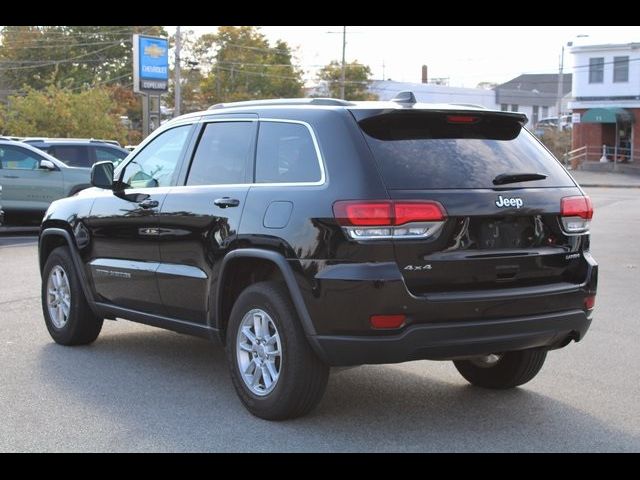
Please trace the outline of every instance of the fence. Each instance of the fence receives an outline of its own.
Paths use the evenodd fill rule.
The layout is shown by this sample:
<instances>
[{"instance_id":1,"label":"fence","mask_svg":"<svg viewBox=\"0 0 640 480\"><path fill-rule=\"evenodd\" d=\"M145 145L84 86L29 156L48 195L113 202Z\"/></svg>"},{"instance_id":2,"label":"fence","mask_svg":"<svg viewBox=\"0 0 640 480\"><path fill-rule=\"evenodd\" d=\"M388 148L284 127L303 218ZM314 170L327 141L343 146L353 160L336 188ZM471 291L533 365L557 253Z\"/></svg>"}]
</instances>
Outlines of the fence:
<instances>
[{"instance_id":1,"label":"fence","mask_svg":"<svg viewBox=\"0 0 640 480\"><path fill-rule=\"evenodd\" d=\"M584 146L568 152L564 155L562 160L565 165L570 165L572 169L576 169L581 164L586 161L589 162L602 162L604 158L608 162L613 162L615 170L615 164L622 163L640 163L640 150L628 148L624 148L613 146L602 145L601 147L593 146Z\"/></svg>"}]
</instances>

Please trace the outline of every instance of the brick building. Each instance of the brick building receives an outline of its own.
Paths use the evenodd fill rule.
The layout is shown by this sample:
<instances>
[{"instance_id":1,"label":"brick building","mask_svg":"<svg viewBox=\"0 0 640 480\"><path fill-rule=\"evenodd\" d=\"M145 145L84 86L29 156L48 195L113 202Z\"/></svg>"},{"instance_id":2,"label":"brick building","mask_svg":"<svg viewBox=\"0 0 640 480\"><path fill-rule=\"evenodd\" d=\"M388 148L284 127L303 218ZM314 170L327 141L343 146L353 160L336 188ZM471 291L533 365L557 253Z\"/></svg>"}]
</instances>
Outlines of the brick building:
<instances>
[{"instance_id":1,"label":"brick building","mask_svg":"<svg viewBox=\"0 0 640 480\"><path fill-rule=\"evenodd\" d=\"M573 46L570 51L574 58L572 85L573 100L568 104L573 113L573 126L572 147L575 149L587 146L589 153L588 160L595 161L601 159L604 145L608 161L615 159L625 162L640 162L640 43L589 45Z\"/></svg>"}]
</instances>

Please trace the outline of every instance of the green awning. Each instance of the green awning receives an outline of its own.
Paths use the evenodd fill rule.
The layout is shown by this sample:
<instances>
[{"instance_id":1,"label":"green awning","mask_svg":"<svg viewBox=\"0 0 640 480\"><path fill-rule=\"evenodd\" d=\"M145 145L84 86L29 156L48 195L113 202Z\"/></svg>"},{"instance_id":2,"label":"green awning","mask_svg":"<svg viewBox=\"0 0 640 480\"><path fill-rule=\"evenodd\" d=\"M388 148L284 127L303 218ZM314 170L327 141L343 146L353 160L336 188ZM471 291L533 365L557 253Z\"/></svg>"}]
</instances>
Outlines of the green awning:
<instances>
[{"instance_id":1,"label":"green awning","mask_svg":"<svg viewBox=\"0 0 640 480\"><path fill-rule=\"evenodd\" d=\"M622 108L616 107L609 107L607 108L593 108L586 111L581 117L580 122L583 123L614 123L629 122L633 123L634 117L632 113Z\"/></svg>"}]
</instances>

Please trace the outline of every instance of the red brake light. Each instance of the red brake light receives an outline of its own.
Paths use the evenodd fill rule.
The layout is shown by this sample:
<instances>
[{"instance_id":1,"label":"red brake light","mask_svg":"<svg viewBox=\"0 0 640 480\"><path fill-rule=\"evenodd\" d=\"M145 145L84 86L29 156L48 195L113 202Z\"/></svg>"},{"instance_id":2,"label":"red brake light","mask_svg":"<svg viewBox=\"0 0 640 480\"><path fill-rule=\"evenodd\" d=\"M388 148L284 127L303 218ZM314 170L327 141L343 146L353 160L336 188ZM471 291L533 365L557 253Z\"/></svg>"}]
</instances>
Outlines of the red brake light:
<instances>
[{"instance_id":1,"label":"red brake light","mask_svg":"<svg viewBox=\"0 0 640 480\"><path fill-rule=\"evenodd\" d=\"M446 119L448 123L457 124L471 124L476 123L480 120L479 117L466 115L447 115Z\"/></svg>"},{"instance_id":2,"label":"red brake light","mask_svg":"<svg viewBox=\"0 0 640 480\"><path fill-rule=\"evenodd\" d=\"M589 221L592 218L593 212L592 202L588 196L573 196L571 197L564 197L561 201L561 216L566 217L579 217Z\"/></svg>"},{"instance_id":3,"label":"red brake light","mask_svg":"<svg viewBox=\"0 0 640 480\"><path fill-rule=\"evenodd\" d=\"M364 226L385 226L392 225L393 217L392 201L373 201L371 202L341 201L334 203L334 214L338 221L343 225Z\"/></svg>"},{"instance_id":4,"label":"red brake light","mask_svg":"<svg viewBox=\"0 0 640 480\"><path fill-rule=\"evenodd\" d=\"M337 201L333 207L335 217L341 225L352 226L388 226L401 225L413 222L432 222L443 221L446 215L444 209L440 203L432 201Z\"/></svg>"},{"instance_id":5,"label":"red brake light","mask_svg":"<svg viewBox=\"0 0 640 480\"><path fill-rule=\"evenodd\" d=\"M395 218L394 225L401 225L412 222L425 222L440 221L444 220L444 211L442 206L436 202L419 202L395 202L394 216Z\"/></svg>"},{"instance_id":6,"label":"red brake light","mask_svg":"<svg viewBox=\"0 0 640 480\"><path fill-rule=\"evenodd\" d=\"M406 316L402 314L397 315L374 315L370 317L370 323L373 328L382 329L393 329L401 327L404 324Z\"/></svg>"}]
</instances>

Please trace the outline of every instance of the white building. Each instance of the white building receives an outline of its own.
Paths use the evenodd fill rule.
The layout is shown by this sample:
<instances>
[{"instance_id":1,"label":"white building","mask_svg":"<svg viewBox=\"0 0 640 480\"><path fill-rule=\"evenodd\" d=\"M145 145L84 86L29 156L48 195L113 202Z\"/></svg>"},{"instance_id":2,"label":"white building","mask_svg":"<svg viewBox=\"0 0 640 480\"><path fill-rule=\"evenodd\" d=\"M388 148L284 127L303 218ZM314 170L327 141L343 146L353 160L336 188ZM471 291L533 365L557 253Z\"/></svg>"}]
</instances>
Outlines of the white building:
<instances>
[{"instance_id":1,"label":"white building","mask_svg":"<svg viewBox=\"0 0 640 480\"><path fill-rule=\"evenodd\" d=\"M469 104L480 105L492 109L496 109L495 93L491 90L471 88L453 87L428 83L399 82L388 80L378 80L370 83L369 88L370 92L378 95L379 100L389 100L396 96L399 92L405 91L409 91L413 92L418 102L431 103L446 103Z\"/></svg>"},{"instance_id":2,"label":"white building","mask_svg":"<svg viewBox=\"0 0 640 480\"><path fill-rule=\"evenodd\" d=\"M574 59L574 69L572 89L573 99L570 104L575 120L580 122L574 124L573 135L573 148L589 147L594 151L598 151L604 144L609 150L611 159L615 156L622 161L637 159L638 155L631 155L636 150L640 151L640 127L635 125L640 121L640 43L627 43L625 44L609 44L574 46L569 50Z\"/></svg>"}]
</instances>

